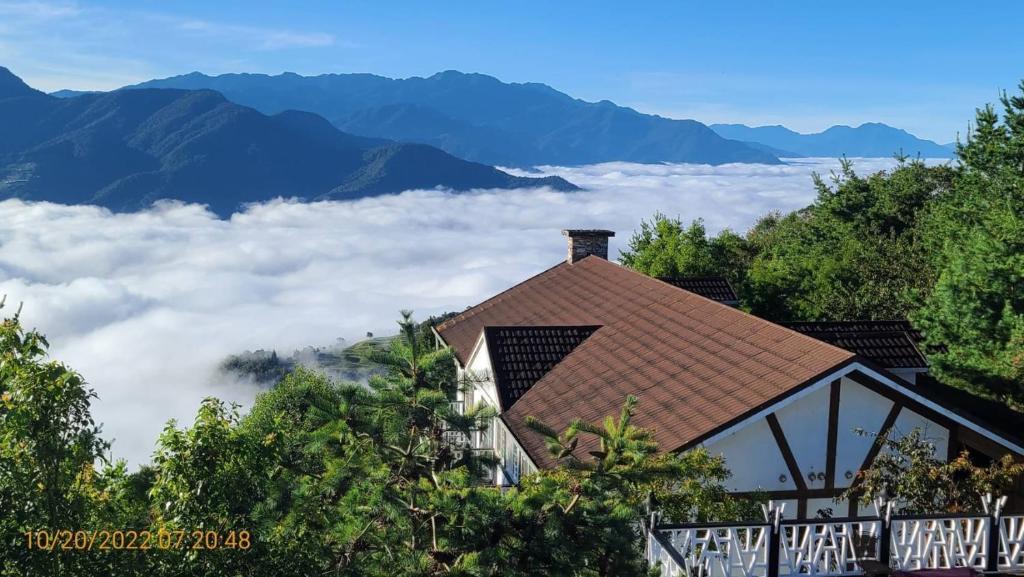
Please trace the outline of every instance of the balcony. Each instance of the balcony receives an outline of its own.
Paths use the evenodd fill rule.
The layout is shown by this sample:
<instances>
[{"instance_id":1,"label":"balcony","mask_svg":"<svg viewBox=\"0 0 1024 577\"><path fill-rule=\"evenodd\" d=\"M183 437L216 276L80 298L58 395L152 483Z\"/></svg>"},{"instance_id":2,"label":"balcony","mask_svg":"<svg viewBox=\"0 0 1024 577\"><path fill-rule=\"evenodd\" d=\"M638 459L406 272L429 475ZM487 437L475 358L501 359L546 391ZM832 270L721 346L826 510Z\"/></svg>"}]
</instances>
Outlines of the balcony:
<instances>
[{"instance_id":1,"label":"balcony","mask_svg":"<svg viewBox=\"0 0 1024 577\"><path fill-rule=\"evenodd\" d=\"M876 517L796 520L782 520L781 510L766 509L767 521L759 523L661 524L648 531L646 552L649 564L660 567L662 577L838 577L869 574L892 574L910 571L963 568L976 573L1024 573L1024 515L1002 515L1000 501L989 500L981 513L961 515L893 516L890 508L881 510Z\"/></svg>"}]
</instances>

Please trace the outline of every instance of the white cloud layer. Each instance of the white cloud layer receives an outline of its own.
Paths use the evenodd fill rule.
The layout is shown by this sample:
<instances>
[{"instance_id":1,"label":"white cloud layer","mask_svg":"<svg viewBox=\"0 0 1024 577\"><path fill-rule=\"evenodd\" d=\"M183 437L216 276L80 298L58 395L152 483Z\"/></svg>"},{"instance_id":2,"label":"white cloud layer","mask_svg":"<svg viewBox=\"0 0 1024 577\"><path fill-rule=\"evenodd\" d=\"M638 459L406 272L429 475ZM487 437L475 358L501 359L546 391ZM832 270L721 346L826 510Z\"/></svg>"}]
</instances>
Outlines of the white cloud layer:
<instances>
[{"instance_id":1,"label":"white cloud layer","mask_svg":"<svg viewBox=\"0 0 1024 577\"><path fill-rule=\"evenodd\" d=\"M814 196L810 173L835 168L835 161L802 159L789 165L642 165L614 163L572 168L544 167L543 172L563 176L588 189L574 194L543 190L483 191L460 194L423 190L359 201L306 204L282 201L256 205L224 222L199 206L165 203L139 214L114 214L98 208L12 201L0 202L0 294L8 294L8 304L24 302L24 321L49 335L53 355L83 373L101 397L93 411L114 443L114 455L138 464L148 459L159 431L169 417L190 422L201 399L209 394L248 404L256 391L245 384L220 382L213 369L225 355L247 349L272 348L288 353L306 345L331 344L338 336L352 340L366 333L392 334L399 308L413 308L419 317L448 310L461 310L564 259L562 228L608 228L618 232L611 249L615 256L641 221L657 211L688 220L702 216L712 232L728 226L742 232L769 209L790 210L806 205ZM856 160L857 171L865 173L893 165L888 159Z\"/></svg>"}]
</instances>

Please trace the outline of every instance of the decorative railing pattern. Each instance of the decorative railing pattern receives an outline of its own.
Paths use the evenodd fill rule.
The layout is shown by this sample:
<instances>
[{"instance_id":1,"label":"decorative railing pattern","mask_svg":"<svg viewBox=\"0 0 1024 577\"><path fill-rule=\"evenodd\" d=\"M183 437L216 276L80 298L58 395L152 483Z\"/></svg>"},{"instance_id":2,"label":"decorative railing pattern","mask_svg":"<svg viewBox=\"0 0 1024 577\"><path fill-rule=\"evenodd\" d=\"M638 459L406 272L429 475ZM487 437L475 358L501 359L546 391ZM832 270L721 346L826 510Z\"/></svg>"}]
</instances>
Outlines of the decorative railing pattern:
<instances>
[{"instance_id":1,"label":"decorative railing pattern","mask_svg":"<svg viewBox=\"0 0 1024 577\"><path fill-rule=\"evenodd\" d=\"M878 517L781 521L782 510L765 507L766 522L743 524L679 524L659 525L649 524L647 551L649 563L660 564L663 577L838 577L862 574L867 566L875 574L879 568L905 571L967 567L980 571L1024 571L1024 515L1000 515L1006 500L987 497L984 503L984 513L971 515L891 516L892 503L876 502Z\"/></svg>"},{"instance_id":2,"label":"decorative railing pattern","mask_svg":"<svg viewBox=\"0 0 1024 577\"><path fill-rule=\"evenodd\" d=\"M690 577L767 577L769 525L757 525L668 527L660 531L675 551L680 553L685 562L686 574Z\"/></svg>"},{"instance_id":3,"label":"decorative railing pattern","mask_svg":"<svg viewBox=\"0 0 1024 577\"><path fill-rule=\"evenodd\" d=\"M988 550L991 518L984 516L969 517L937 518L897 518L892 520L890 533L891 537L891 563L896 569L907 570L969 567L979 570L985 570L988 563Z\"/></svg>"},{"instance_id":4,"label":"decorative railing pattern","mask_svg":"<svg viewBox=\"0 0 1024 577\"><path fill-rule=\"evenodd\" d=\"M802 522L784 522L781 527L780 546L780 575L794 575L803 574L811 576L821 575L836 576L861 574L862 570L857 562L863 554L859 549L858 544L869 539L872 543L872 555L877 558L877 540L880 534L881 519L851 519Z\"/></svg>"},{"instance_id":5,"label":"decorative railing pattern","mask_svg":"<svg viewBox=\"0 0 1024 577\"><path fill-rule=\"evenodd\" d=\"M998 561L998 569L1003 570L1024 570L1024 515L1002 517L999 526Z\"/></svg>"},{"instance_id":6,"label":"decorative railing pattern","mask_svg":"<svg viewBox=\"0 0 1024 577\"><path fill-rule=\"evenodd\" d=\"M647 559L651 565L660 567L662 577L688 577L688 573L685 568L685 561L672 545L660 531L648 532L646 553Z\"/></svg>"}]
</instances>

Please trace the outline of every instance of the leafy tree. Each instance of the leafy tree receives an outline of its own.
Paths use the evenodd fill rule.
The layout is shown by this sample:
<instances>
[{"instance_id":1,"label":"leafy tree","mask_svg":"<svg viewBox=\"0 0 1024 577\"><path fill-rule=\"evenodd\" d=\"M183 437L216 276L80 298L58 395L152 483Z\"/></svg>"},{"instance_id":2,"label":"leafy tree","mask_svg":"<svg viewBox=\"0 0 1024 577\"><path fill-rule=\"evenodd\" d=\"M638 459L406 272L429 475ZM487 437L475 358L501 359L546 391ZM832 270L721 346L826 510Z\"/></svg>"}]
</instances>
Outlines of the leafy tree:
<instances>
[{"instance_id":1,"label":"leafy tree","mask_svg":"<svg viewBox=\"0 0 1024 577\"><path fill-rule=\"evenodd\" d=\"M933 275L924 256L918 223L929 201L949 187L952 171L947 167L929 167L920 162L900 158L897 168L864 178L857 175L849 161L843 160L840 170L827 180L816 175L814 180L818 193L816 201L808 207L785 216L774 214L762 219L748 235L748 241L756 249L742 294L754 313L775 320L885 319L904 318L916 307L922 292L927 293Z\"/></svg>"},{"instance_id":2,"label":"leafy tree","mask_svg":"<svg viewBox=\"0 0 1024 577\"><path fill-rule=\"evenodd\" d=\"M919 219L933 198L949 188L953 172L949 167L929 167L919 161L900 158L898 168L866 177L857 176L851 163L844 159L839 170L828 179L815 175L814 182L818 192L815 202L804 209L787 214L771 213L760 219L744 237L728 230L708 238L699 219L686 229L679 220L656 214L651 222L643 221L620 258L623 264L652 276L717 274L727 277L739 294L746 309L771 320L794 320L903 318L916 307L922 293L927 294L933 274L923 253Z\"/></svg>"},{"instance_id":3,"label":"leafy tree","mask_svg":"<svg viewBox=\"0 0 1024 577\"><path fill-rule=\"evenodd\" d=\"M743 238L727 230L709 240L702 220L695 220L686 228L678 218L671 218L657 212L651 221L642 221L640 229L633 234L626 250L621 253L620 260L624 265L650 276L661 277L675 277L717 275L725 275L735 282L740 267L729 266L737 261L742 262L746 249Z\"/></svg>"},{"instance_id":4,"label":"leafy tree","mask_svg":"<svg viewBox=\"0 0 1024 577\"><path fill-rule=\"evenodd\" d=\"M153 533L184 531L192 544L192 531L213 531L223 537L245 531L252 536L251 511L266 493L268 478L274 469L274 438L256 439L240 430L237 404L229 406L217 399L209 398L203 401L192 428L179 429L174 421L169 422L159 439L153 462L154 479L149 493L154 518ZM243 575L260 574L261 541L250 539L251 547L232 548L218 547L212 550L176 549L153 552L167 571L182 575Z\"/></svg>"},{"instance_id":5,"label":"leafy tree","mask_svg":"<svg viewBox=\"0 0 1024 577\"><path fill-rule=\"evenodd\" d=\"M21 324L18 313L0 323L0 540L0 575L48 575L77 574L92 561L81 556L56 554L27 548L25 532L41 530L76 530L89 518L95 466L108 446L100 437L100 430L91 417L90 404L96 396L79 375L61 363L46 358L47 340L36 331L26 331Z\"/></svg>"},{"instance_id":6,"label":"leafy tree","mask_svg":"<svg viewBox=\"0 0 1024 577\"><path fill-rule=\"evenodd\" d=\"M839 499L858 499L869 504L874 497L884 495L895 503L898 511L903 514L929 514L939 512L960 513L977 511L982 497L988 493L1004 495L1024 472L1024 464L1016 463L1010 454L984 468L973 464L966 450L949 462L936 458L936 446L920 429L916 428L904 436L876 436L876 443L887 449L879 453L869 469L858 472L853 484Z\"/></svg>"}]
</instances>

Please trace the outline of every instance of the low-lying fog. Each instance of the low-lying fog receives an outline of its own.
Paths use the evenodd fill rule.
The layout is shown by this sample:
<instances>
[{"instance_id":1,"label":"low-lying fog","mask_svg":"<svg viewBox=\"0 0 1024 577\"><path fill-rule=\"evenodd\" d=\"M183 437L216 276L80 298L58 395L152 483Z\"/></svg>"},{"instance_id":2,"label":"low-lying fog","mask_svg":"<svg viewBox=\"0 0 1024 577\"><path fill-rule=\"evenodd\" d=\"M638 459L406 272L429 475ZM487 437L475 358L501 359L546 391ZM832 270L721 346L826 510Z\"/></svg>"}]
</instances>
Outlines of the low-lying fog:
<instances>
[{"instance_id":1,"label":"low-lying fog","mask_svg":"<svg viewBox=\"0 0 1024 577\"><path fill-rule=\"evenodd\" d=\"M227 354L262 348L290 354L294 349L394 331L399 309L410 308L421 318L447 310L460 310L561 261L565 250L561 228L605 228L618 231L610 252L615 258L641 220L658 211L687 220L703 217L710 232L729 227L742 232L769 209L790 210L806 205L814 196L811 171L826 173L839 164L831 159L800 159L788 165L643 165L614 163L572 168L544 167L541 172L560 175L588 190L574 193L532 190L460 192L418 191L357 201L305 204L283 200L254 206L224 222L199 206L166 203L137 214L114 214L95 207L0 201L0 294L7 294L7 316L23 301L25 323L49 335L52 355L81 372L100 395L93 412L114 444L113 454L135 464L146 461L167 418L190 422L201 399L211 394L248 405L258 387L219 376L215 367ZM866 173L894 165L890 159L855 160L857 172Z\"/></svg>"}]
</instances>

